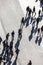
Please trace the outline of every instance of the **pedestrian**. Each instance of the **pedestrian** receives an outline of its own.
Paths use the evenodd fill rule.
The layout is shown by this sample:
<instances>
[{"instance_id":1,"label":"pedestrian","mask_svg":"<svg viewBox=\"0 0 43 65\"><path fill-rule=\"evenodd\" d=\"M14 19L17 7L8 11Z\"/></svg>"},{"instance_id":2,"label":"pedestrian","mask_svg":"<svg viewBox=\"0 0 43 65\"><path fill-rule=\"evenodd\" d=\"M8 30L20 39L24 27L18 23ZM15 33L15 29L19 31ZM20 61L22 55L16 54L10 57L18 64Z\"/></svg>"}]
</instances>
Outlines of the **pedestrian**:
<instances>
[{"instance_id":1,"label":"pedestrian","mask_svg":"<svg viewBox=\"0 0 43 65\"><path fill-rule=\"evenodd\" d=\"M32 61L30 59L29 62L27 65L32 65Z\"/></svg>"},{"instance_id":2,"label":"pedestrian","mask_svg":"<svg viewBox=\"0 0 43 65\"><path fill-rule=\"evenodd\" d=\"M35 17L36 13L35 6L33 7L32 16Z\"/></svg>"},{"instance_id":3,"label":"pedestrian","mask_svg":"<svg viewBox=\"0 0 43 65\"><path fill-rule=\"evenodd\" d=\"M21 27L18 31L18 37L20 41L22 37L22 30Z\"/></svg>"}]
</instances>

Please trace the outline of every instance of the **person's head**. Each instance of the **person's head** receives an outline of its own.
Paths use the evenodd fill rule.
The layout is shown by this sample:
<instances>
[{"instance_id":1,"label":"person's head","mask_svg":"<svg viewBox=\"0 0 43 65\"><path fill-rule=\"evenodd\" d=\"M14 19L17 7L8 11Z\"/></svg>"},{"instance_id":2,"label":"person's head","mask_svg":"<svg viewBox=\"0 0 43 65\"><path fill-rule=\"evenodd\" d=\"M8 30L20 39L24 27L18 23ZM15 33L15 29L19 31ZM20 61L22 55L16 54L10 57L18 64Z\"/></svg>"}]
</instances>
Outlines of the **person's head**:
<instances>
[{"instance_id":1,"label":"person's head","mask_svg":"<svg viewBox=\"0 0 43 65\"><path fill-rule=\"evenodd\" d=\"M35 5L33 8L33 12L35 12Z\"/></svg>"},{"instance_id":2,"label":"person's head","mask_svg":"<svg viewBox=\"0 0 43 65\"><path fill-rule=\"evenodd\" d=\"M26 11L29 12L29 8L30 10L29 6L27 6Z\"/></svg>"},{"instance_id":3,"label":"person's head","mask_svg":"<svg viewBox=\"0 0 43 65\"><path fill-rule=\"evenodd\" d=\"M9 33L7 33L6 38L7 41L9 37Z\"/></svg>"},{"instance_id":4,"label":"person's head","mask_svg":"<svg viewBox=\"0 0 43 65\"><path fill-rule=\"evenodd\" d=\"M2 42L2 38L0 36L0 44Z\"/></svg>"}]
</instances>

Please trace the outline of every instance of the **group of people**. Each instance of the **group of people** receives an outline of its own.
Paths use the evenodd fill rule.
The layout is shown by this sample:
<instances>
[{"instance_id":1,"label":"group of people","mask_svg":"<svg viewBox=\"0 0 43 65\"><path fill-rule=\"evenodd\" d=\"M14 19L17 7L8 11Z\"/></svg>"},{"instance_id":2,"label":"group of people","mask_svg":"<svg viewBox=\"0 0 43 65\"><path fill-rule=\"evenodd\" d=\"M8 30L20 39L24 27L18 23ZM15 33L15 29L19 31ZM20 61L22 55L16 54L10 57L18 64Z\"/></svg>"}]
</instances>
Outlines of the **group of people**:
<instances>
[{"instance_id":1,"label":"group of people","mask_svg":"<svg viewBox=\"0 0 43 65\"><path fill-rule=\"evenodd\" d=\"M16 57L12 65L17 65L17 61L20 50L19 48L20 42L22 38L23 29L24 21L24 17L22 17L21 24L20 23L20 28L18 30L18 36L17 41L15 45L15 47Z\"/></svg>"},{"instance_id":2,"label":"group of people","mask_svg":"<svg viewBox=\"0 0 43 65\"><path fill-rule=\"evenodd\" d=\"M40 29L39 27L37 31L37 36L35 41L36 45L38 42L39 47L43 37L43 25Z\"/></svg>"},{"instance_id":3,"label":"group of people","mask_svg":"<svg viewBox=\"0 0 43 65\"><path fill-rule=\"evenodd\" d=\"M43 26L40 28L38 28L39 21L40 23L43 19L43 15L41 14L43 11L43 7L42 6L42 11L40 10L39 10L37 19L36 17L36 12L35 7L34 5L33 10L28 6L27 5L26 12L26 16L24 17L22 17L20 27L18 30L18 36L17 41L15 45L15 49L16 57L14 61L13 65L16 65L18 57L19 51L20 51L19 47L21 39L22 39L23 27L23 26L28 27L30 23L32 26L32 28L31 33L29 37L29 40L30 42L33 36L34 33L34 36L37 32L37 36L35 42L36 43L38 43L39 47L43 37ZM0 48L2 43L3 44L3 48L1 53L0 56L0 65L1 65L2 61L3 63L3 65L7 65L5 64L10 65L11 65L12 60L11 62L11 60L13 56L13 48L14 38L15 32L13 30L11 34L11 38L10 45L8 41L10 34L9 36L9 32L6 36L6 40L5 38L4 42L0 36ZM28 64L28 65L32 65L31 59ZM38 0L35 1L37 2ZM40 1L41 1L42 0L40 0Z\"/></svg>"},{"instance_id":4,"label":"group of people","mask_svg":"<svg viewBox=\"0 0 43 65\"><path fill-rule=\"evenodd\" d=\"M36 13L37 14L35 9L35 5L33 8L33 11L28 5L26 9L26 15L24 19L23 17L23 23L27 28L31 23L32 27L31 32L29 38L29 40L30 42L33 37L33 35L34 35L38 32L38 28L39 22L41 22L43 19L43 9L38 11L38 17L36 17ZM41 30L41 35L43 31L43 30ZM43 36L40 38L41 41ZM39 44L39 46L41 42L40 40ZM43 26L41 27L42 29L43 27ZM22 27L23 27L23 26L22 25ZM37 39L37 38L36 37L36 39ZM36 43L36 42L35 41L35 43Z\"/></svg>"},{"instance_id":5,"label":"group of people","mask_svg":"<svg viewBox=\"0 0 43 65\"><path fill-rule=\"evenodd\" d=\"M2 61L3 63L3 65L7 65L5 64L10 65L11 63L11 59L13 56L13 44L15 32L13 30L11 34L11 38L10 45L8 41L9 39L9 35L10 37L9 32L6 36L6 40L5 38L4 42L0 36L0 46L1 48L1 43L3 45L3 49L2 50L0 49L1 50L0 57L0 65L1 65Z\"/></svg>"}]
</instances>

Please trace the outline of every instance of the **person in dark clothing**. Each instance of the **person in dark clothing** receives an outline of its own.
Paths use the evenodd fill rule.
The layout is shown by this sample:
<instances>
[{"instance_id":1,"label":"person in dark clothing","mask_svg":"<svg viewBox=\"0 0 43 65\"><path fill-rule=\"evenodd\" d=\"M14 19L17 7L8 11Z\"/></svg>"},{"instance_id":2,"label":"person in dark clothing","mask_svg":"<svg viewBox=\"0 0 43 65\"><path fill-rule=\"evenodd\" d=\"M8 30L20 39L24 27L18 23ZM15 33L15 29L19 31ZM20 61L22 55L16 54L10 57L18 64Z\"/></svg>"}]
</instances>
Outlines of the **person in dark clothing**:
<instances>
[{"instance_id":1,"label":"person in dark clothing","mask_svg":"<svg viewBox=\"0 0 43 65\"><path fill-rule=\"evenodd\" d=\"M27 6L26 10L27 14L26 12L26 18L29 13L29 9L30 10L29 6Z\"/></svg>"},{"instance_id":2,"label":"person in dark clothing","mask_svg":"<svg viewBox=\"0 0 43 65\"><path fill-rule=\"evenodd\" d=\"M13 41L11 41L10 44L10 53L12 59L13 53Z\"/></svg>"},{"instance_id":3,"label":"person in dark clothing","mask_svg":"<svg viewBox=\"0 0 43 65\"><path fill-rule=\"evenodd\" d=\"M36 39L35 42L36 44L38 41L39 34L38 36L39 32L40 34L40 28L38 28L37 32L38 30L38 34L36 35L38 35Z\"/></svg>"},{"instance_id":4,"label":"person in dark clothing","mask_svg":"<svg viewBox=\"0 0 43 65\"><path fill-rule=\"evenodd\" d=\"M32 10L28 7L30 6L27 6L26 11L27 12L26 15L27 17L27 15L30 16L32 12Z\"/></svg>"},{"instance_id":5,"label":"person in dark clothing","mask_svg":"<svg viewBox=\"0 0 43 65\"><path fill-rule=\"evenodd\" d=\"M37 22L37 27L39 23L39 16L36 20Z\"/></svg>"},{"instance_id":6,"label":"person in dark clothing","mask_svg":"<svg viewBox=\"0 0 43 65\"><path fill-rule=\"evenodd\" d=\"M22 29L19 29L18 32L18 37L20 41L22 37Z\"/></svg>"},{"instance_id":7,"label":"person in dark clothing","mask_svg":"<svg viewBox=\"0 0 43 65\"><path fill-rule=\"evenodd\" d=\"M6 53L4 53L8 55L9 49L8 41L9 37L9 32L6 36L5 45L6 43Z\"/></svg>"},{"instance_id":8,"label":"person in dark clothing","mask_svg":"<svg viewBox=\"0 0 43 65\"><path fill-rule=\"evenodd\" d=\"M15 32L13 31L12 30L11 36L12 38L10 44L10 49L11 59L13 55L13 44Z\"/></svg>"},{"instance_id":9,"label":"person in dark clothing","mask_svg":"<svg viewBox=\"0 0 43 65\"><path fill-rule=\"evenodd\" d=\"M20 44L20 40L18 38L17 41L15 45L15 49L17 49L18 48Z\"/></svg>"},{"instance_id":10,"label":"person in dark clothing","mask_svg":"<svg viewBox=\"0 0 43 65\"><path fill-rule=\"evenodd\" d=\"M24 24L25 26L25 21L23 16L21 20L20 28L23 29Z\"/></svg>"},{"instance_id":11,"label":"person in dark clothing","mask_svg":"<svg viewBox=\"0 0 43 65\"><path fill-rule=\"evenodd\" d=\"M32 15L33 17L33 13L35 17L36 14L35 9L35 5L33 8Z\"/></svg>"},{"instance_id":12,"label":"person in dark clothing","mask_svg":"<svg viewBox=\"0 0 43 65\"><path fill-rule=\"evenodd\" d=\"M31 17L32 10L30 8L29 10L28 16L25 20L26 24L26 28L29 24L29 21ZM30 22L31 22L31 21L30 20Z\"/></svg>"},{"instance_id":13,"label":"person in dark clothing","mask_svg":"<svg viewBox=\"0 0 43 65\"><path fill-rule=\"evenodd\" d=\"M32 65L32 61L30 59L29 62L27 65Z\"/></svg>"},{"instance_id":14,"label":"person in dark clothing","mask_svg":"<svg viewBox=\"0 0 43 65\"><path fill-rule=\"evenodd\" d=\"M26 13L27 11L25 20L26 26L26 28L29 24L29 19L30 21L32 11L30 7L29 9L29 5L26 9Z\"/></svg>"},{"instance_id":15,"label":"person in dark clothing","mask_svg":"<svg viewBox=\"0 0 43 65\"><path fill-rule=\"evenodd\" d=\"M14 39L15 32L13 30L11 34L13 41Z\"/></svg>"},{"instance_id":16,"label":"person in dark clothing","mask_svg":"<svg viewBox=\"0 0 43 65\"><path fill-rule=\"evenodd\" d=\"M6 38L3 43L3 47L4 45L3 49L4 53L3 56L4 54L3 59L5 56L6 61L5 64L9 62L10 61L9 54L10 56L9 49L8 41L9 37L9 32L6 36Z\"/></svg>"},{"instance_id":17,"label":"person in dark clothing","mask_svg":"<svg viewBox=\"0 0 43 65\"><path fill-rule=\"evenodd\" d=\"M27 28L29 25L29 23L30 17L29 17L25 19L26 25Z\"/></svg>"},{"instance_id":18,"label":"person in dark clothing","mask_svg":"<svg viewBox=\"0 0 43 65\"><path fill-rule=\"evenodd\" d=\"M39 16L40 18L41 10L39 10L38 14L38 18Z\"/></svg>"},{"instance_id":19,"label":"person in dark clothing","mask_svg":"<svg viewBox=\"0 0 43 65\"><path fill-rule=\"evenodd\" d=\"M25 25L24 17L22 17L21 24Z\"/></svg>"},{"instance_id":20,"label":"person in dark clothing","mask_svg":"<svg viewBox=\"0 0 43 65\"><path fill-rule=\"evenodd\" d=\"M36 45L38 41L38 43L39 47L42 40L40 30L40 28L38 28L38 31L37 36L35 41Z\"/></svg>"},{"instance_id":21,"label":"person in dark clothing","mask_svg":"<svg viewBox=\"0 0 43 65\"><path fill-rule=\"evenodd\" d=\"M31 17L32 10L30 8L29 10L29 15L27 16Z\"/></svg>"}]
</instances>

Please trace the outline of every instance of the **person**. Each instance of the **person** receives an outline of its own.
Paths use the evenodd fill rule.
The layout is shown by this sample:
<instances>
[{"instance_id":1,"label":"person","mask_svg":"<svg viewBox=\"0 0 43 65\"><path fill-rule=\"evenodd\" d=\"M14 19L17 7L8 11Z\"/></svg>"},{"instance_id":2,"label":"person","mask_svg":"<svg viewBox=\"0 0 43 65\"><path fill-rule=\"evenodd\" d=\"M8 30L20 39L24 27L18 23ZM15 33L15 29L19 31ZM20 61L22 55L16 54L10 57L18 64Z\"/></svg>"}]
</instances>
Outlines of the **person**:
<instances>
[{"instance_id":1,"label":"person","mask_svg":"<svg viewBox=\"0 0 43 65\"><path fill-rule=\"evenodd\" d=\"M41 14L41 10L39 10L38 15L39 18Z\"/></svg>"},{"instance_id":2,"label":"person","mask_svg":"<svg viewBox=\"0 0 43 65\"><path fill-rule=\"evenodd\" d=\"M11 34L13 40L14 40L14 36L15 34L14 29Z\"/></svg>"},{"instance_id":3,"label":"person","mask_svg":"<svg viewBox=\"0 0 43 65\"><path fill-rule=\"evenodd\" d=\"M21 24L25 25L24 17L22 17Z\"/></svg>"},{"instance_id":4,"label":"person","mask_svg":"<svg viewBox=\"0 0 43 65\"><path fill-rule=\"evenodd\" d=\"M5 52L3 58L5 57L6 61L5 64L9 62L10 60L10 56L9 49L8 40L10 35L9 34L8 32L6 35L6 39L4 41L4 48L5 46L4 51Z\"/></svg>"},{"instance_id":5,"label":"person","mask_svg":"<svg viewBox=\"0 0 43 65\"><path fill-rule=\"evenodd\" d=\"M29 10L29 15L27 16L31 17L32 10L30 8Z\"/></svg>"},{"instance_id":6,"label":"person","mask_svg":"<svg viewBox=\"0 0 43 65\"><path fill-rule=\"evenodd\" d=\"M38 27L38 25L40 21L40 18L38 16L36 19L37 24L36 25L37 29Z\"/></svg>"},{"instance_id":7,"label":"person","mask_svg":"<svg viewBox=\"0 0 43 65\"><path fill-rule=\"evenodd\" d=\"M32 61L30 59L29 62L27 65L32 65Z\"/></svg>"},{"instance_id":8,"label":"person","mask_svg":"<svg viewBox=\"0 0 43 65\"><path fill-rule=\"evenodd\" d=\"M36 28L36 23L37 25L36 20L35 18L32 23L32 28L31 32L32 36L34 32L35 34Z\"/></svg>"},{"instance_id":9,"label":"person","mask_svg":"<svg viewBox=\"0 0 43 65\"><path fill-rule=\"evenodd\" d=\"M10 44L10 49L11 59L13 55L13 47L14 35L15 35L14 31L12 31L11 36L12 38Z\"/></svg>"},{"instance_id":10,"label":"person","mask_svg":"<svg viewBox=\"0 0 43 65\"><path fill-rule=\"evenodd\" d=\"M29 10L28 16L25 20L26 24L26 28L29 24L29 21L31 23L30 19L31 17L32 10L30 8Z\"/></svg>"},{"instance_id":11,"label":"person","mask_svg":"<svg viewBox=\"0 0 43 65\"><path fill-rule=\"evenodd\" d=\"M39 47L42 40L41 35L41 31L39 27L37 31L37 36L35 41L36 45L38 41L38 43Z\"/></svg>"},{"instance_id":12,"label":"person","mask_svg":"<svg viewBox=\"0 0 43 65\"><path fill-rule=\"evenodd\" d=\"M23 29L24 24L25 26L25 21L23 16L22 18L20 28Z\"/></svg>"},{"instance_id":13,"label":"person","mask_svg":"<svg viewBox=\"0 0 43 65\"><path fill-rule=\"evenodd\" d=\"M19 47L21 39L22 39L22 30L21 27L18 31L18 37L17 41L15 45L15 49L17 49Z\"/></svg>"},{"instance_id":14,"label":"person","mask_svg":"<svg viewBox=\"0 0 43 65\"><path fill-rule=\"evenodd\" d=\"M5 45L6 43L6 47L5 51L6 49L5 56L7 54L8 57L9 47L8 42L9 36L9 32L6 36Z\"/></svg>"},{"instance_id":15,"label":"person","mask_svg":"<svg viewBox=\"0 0 43 65\"><path fill-rule=\"evenodd\" d=\"M13 40L11 40L10 45L10 53L12 59L13 53Z\"/></svg>"},{"instance_id":16,"label":"person","mask_svg":"<svg viewBox=\"0 0 43 65\"><path fill-rule=\"evenodd\" d=\"M34 18L36 14L35 10L35 6L33 7L32 16L34 15Z\"/></svg>"},{"instance_id":17,"label":"person","mask_svg":"<svg viewBox=\"0 0 43 65\"><path fill-rule=\"evenodd\" d=\"M22 30L21 27L18 31L18 37L20 41L22 37Z\"/></svg>"},{"instance_id":18,"label":"person","mask_svg":"<svg viewBox=\"0 0 43 65\"><path fill-rule=\"evenodd\" d=\"M30 10L29 6L27 6L26 11L26 17L28 17L29 11Z\"/></svg>"}]
</instances>

